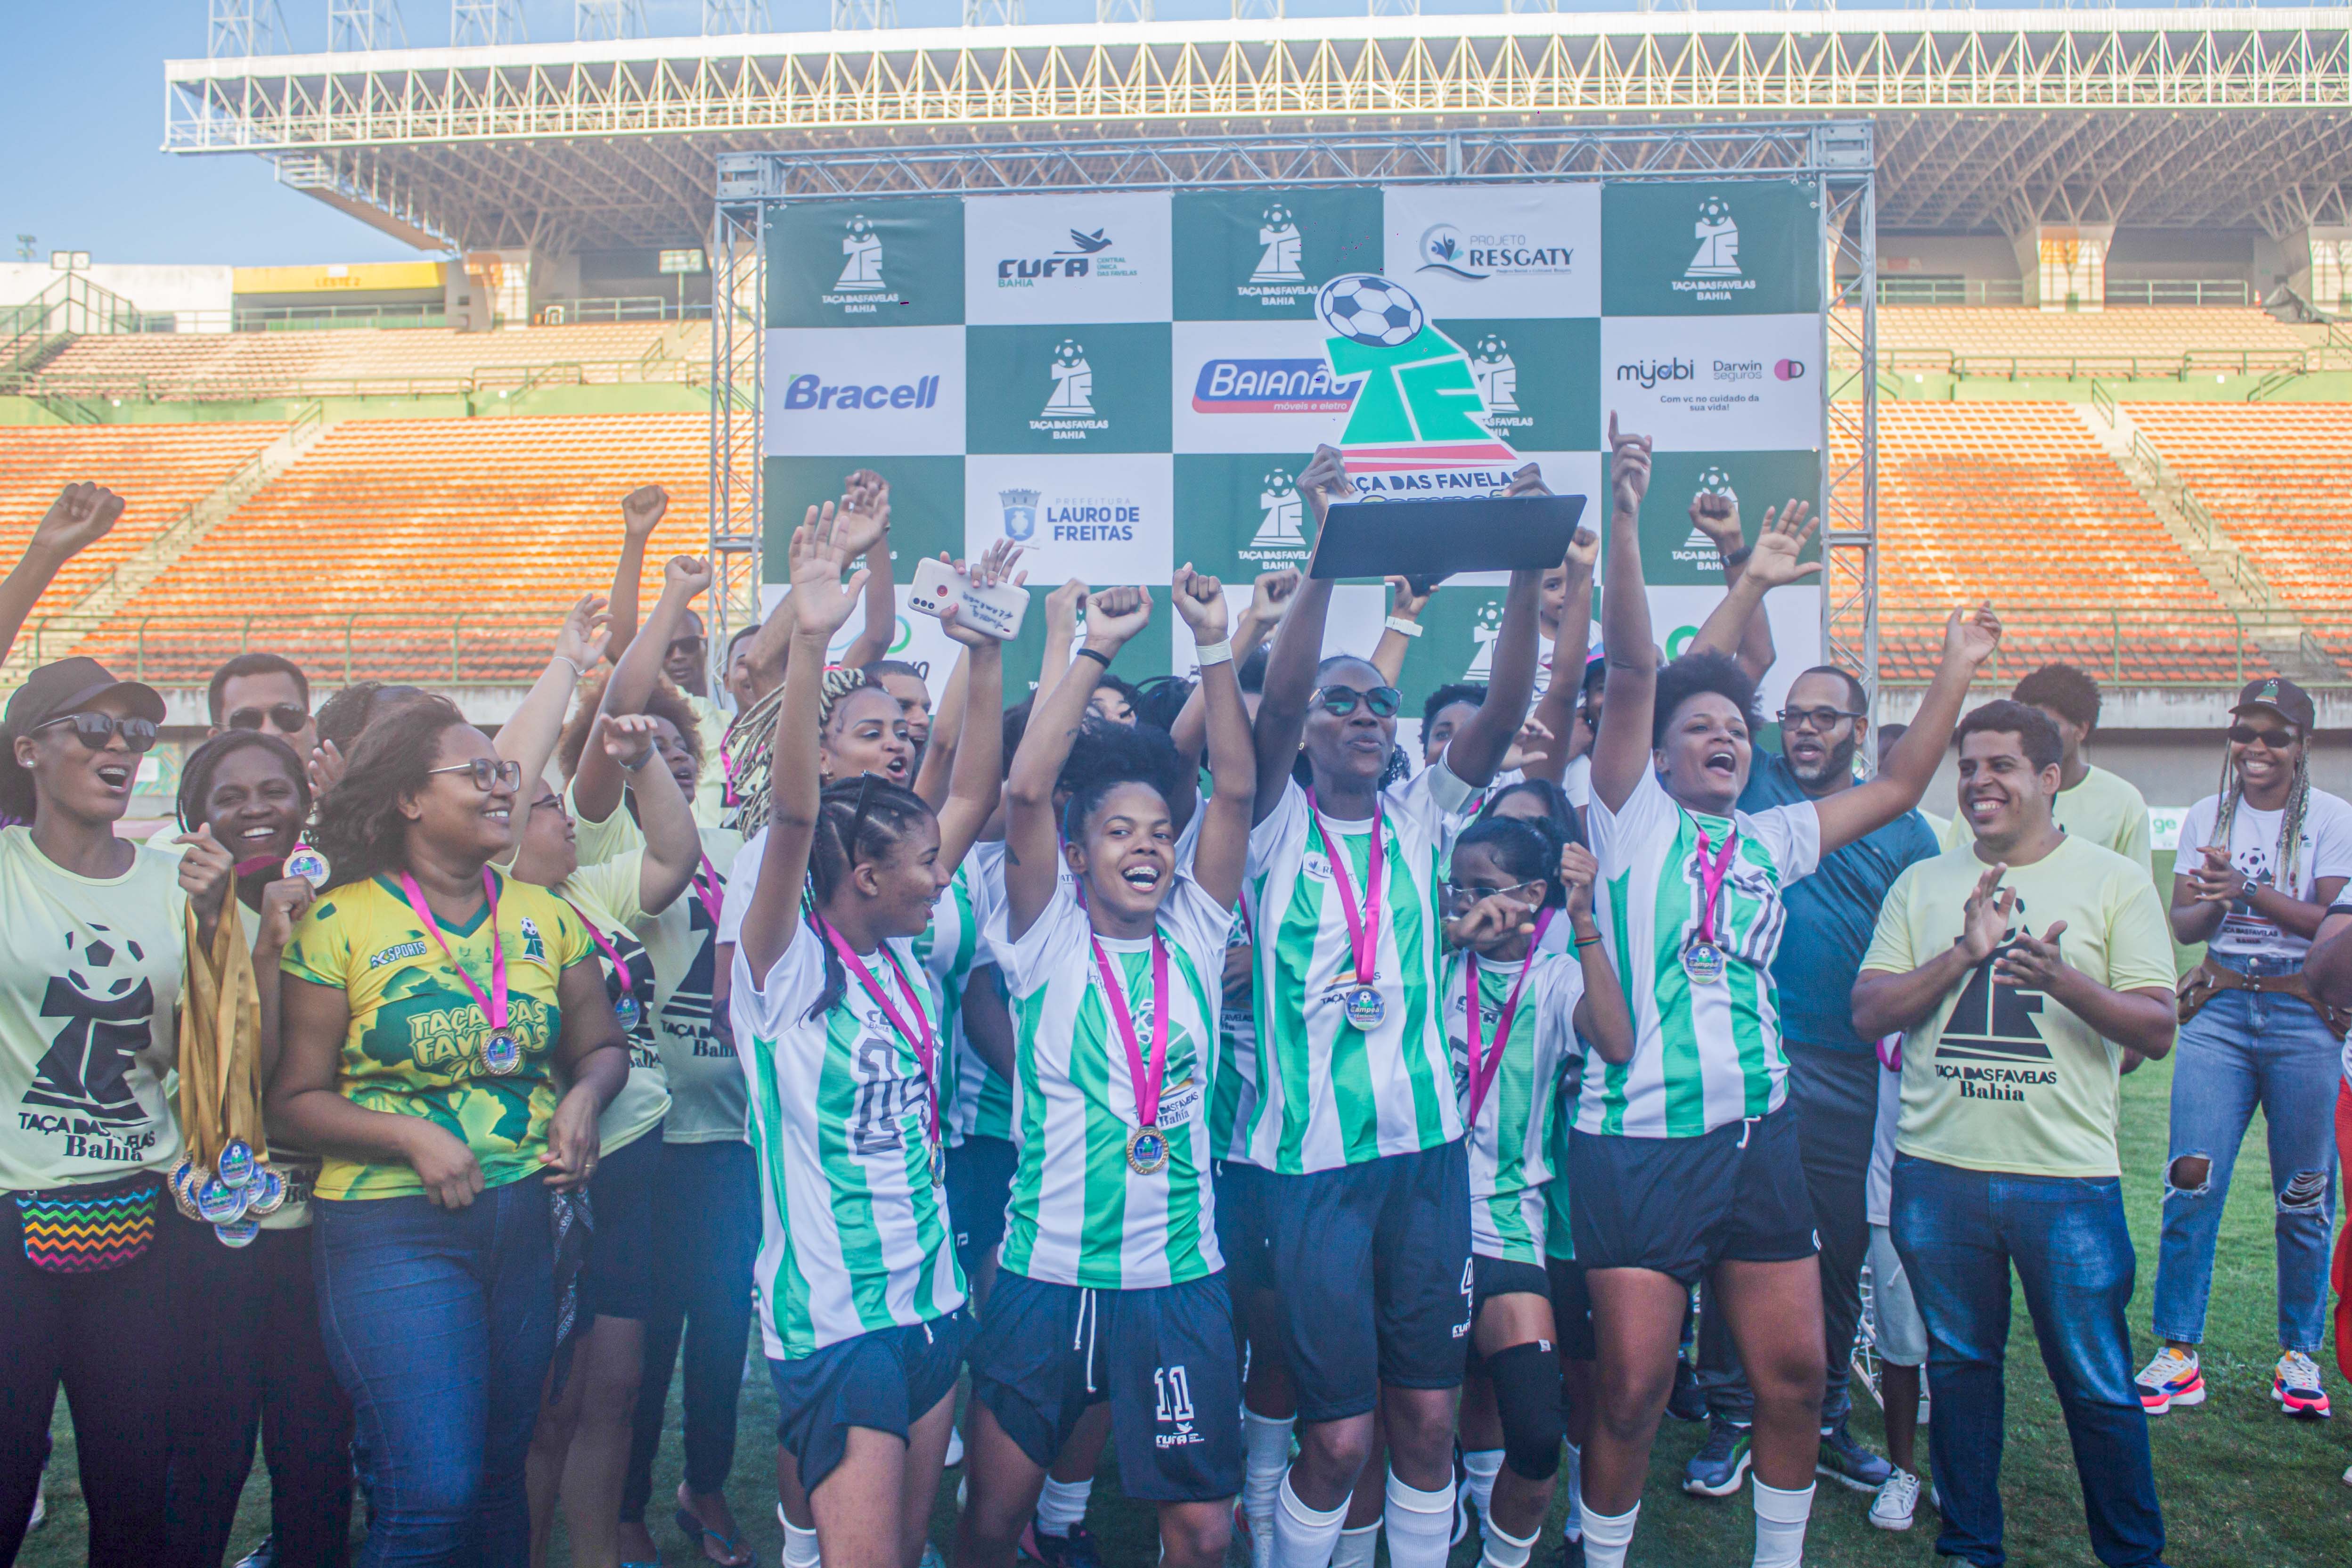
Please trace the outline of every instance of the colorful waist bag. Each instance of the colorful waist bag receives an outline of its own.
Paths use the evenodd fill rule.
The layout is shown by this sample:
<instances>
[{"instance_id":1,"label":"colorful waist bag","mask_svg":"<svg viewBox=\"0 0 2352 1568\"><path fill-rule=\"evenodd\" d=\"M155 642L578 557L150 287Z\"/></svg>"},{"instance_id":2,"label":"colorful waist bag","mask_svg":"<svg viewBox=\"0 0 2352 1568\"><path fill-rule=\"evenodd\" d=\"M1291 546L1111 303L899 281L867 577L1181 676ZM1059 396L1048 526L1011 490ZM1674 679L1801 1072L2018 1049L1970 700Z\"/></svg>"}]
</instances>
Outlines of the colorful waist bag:
<instances>
[{"instance_id":1,"label":"colorful waist bag","mask_svg":"<svg viewBox=\"0 0 2352 1568\"><path fill-rule=\"evenodd\" d=\"M145 1254L155 1237L160 1184L156 1176L145 1173L118 1181L84 1186L11 1194L21 1216L24 1253L33 1267L52 1274L100 1273L124 1266Z\"/></svg>"}]
</instances>

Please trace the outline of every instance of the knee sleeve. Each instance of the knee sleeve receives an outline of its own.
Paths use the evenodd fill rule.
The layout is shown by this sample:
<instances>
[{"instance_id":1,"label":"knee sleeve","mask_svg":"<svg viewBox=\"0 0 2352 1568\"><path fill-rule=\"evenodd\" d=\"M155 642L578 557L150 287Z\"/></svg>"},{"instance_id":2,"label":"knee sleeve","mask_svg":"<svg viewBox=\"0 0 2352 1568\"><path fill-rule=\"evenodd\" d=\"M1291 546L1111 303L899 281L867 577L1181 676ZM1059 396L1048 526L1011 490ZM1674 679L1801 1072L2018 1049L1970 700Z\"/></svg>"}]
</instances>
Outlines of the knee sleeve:
<instances>
[{"instance_id":1,"label":"knee sleeve","mask_svg":"<svg viewBox=\"0 0 2352 1568\"><path fill-rule=\"evenodd\" d=\"M1557 1473L1565 1430L1559 1369L1555 1354L1549 1346L1528 1343L1509 1347L1486 1359L1504 1433L1505 1462L1514 1474L1529 1480L1548 1480Z\"/></svg>"}]
</instances>

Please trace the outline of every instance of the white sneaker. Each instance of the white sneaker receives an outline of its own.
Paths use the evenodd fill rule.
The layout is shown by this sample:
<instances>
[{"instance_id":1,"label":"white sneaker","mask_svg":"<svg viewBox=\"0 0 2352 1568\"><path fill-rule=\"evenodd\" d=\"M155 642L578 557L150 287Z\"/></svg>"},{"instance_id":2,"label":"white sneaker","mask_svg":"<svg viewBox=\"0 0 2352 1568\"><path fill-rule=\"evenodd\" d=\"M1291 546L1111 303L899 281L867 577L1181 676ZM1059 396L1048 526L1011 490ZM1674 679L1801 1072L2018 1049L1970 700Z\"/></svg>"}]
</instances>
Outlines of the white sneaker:
<instances>
[{"instance_id":1,"label":"white sneaker","mask_svg":"<svg viewBox=\"0 0 2352 1568\"><path fill-rule=\"evenodd\" d=\"M945 1468L953 1468L961 1464L965 1456L964 1443L960 1432L951 1427L950 1442L945 1452L944 1464Z\"/></svg>"},{"instance_id":2,"label":"white sneaker","mask_svg":"<svg viewBox=\"0 0 2352 1568\"><path fill-rule=\"evenodd\" d=\"M26 1527L28 1534L42 1528L46 1522L46 1504L44 1490L37 1487ZM2352 1474L2347 1474L2347 1480L2352 1482Z\"/></svg>"},{"instance_id":3,"label":"white sneaker","mask_svg":"<svg viewBox=\"0 0 2352 1568\"><path fill-rule=\"evenodd\" d=\"M2137 1389L2147 1415L2159 1415L2177 1406L2191 1406L2203 1404L2208 1394L2197 1353L2164 1345L2136 1377Z\"/></svg>"},{"instance_id":4,"label":"white sneaker","mask_svg":"<svg viewBox=\"0 0 2352 1568\"><path fill-rule=\"evenodd\" d=\"M1885 1530L1899 1531L1909 1531L1914 1522L1921 1488L1919 1478L1897 1466L1876 1491L1866 1517L1872 1525Z\"/></svg>"}]
</instances>

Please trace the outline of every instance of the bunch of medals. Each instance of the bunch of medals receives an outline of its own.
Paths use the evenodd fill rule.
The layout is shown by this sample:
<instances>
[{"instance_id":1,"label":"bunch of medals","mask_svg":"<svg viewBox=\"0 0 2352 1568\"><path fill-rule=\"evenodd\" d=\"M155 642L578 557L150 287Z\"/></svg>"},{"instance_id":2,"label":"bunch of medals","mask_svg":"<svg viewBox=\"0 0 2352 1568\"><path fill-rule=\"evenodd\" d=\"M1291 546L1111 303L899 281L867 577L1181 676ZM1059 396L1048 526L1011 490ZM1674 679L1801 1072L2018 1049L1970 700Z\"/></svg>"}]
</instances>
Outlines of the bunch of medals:
<instances>
[{"instance_id":1,"label":"bunch of medals","mask_svg":"<svg viewBox=\"0 0 2352 1568\"><path fill-rule=\"evenodd\" d=\"M190 1219L211 1224L220 1243L232 1248L248 1246L258 1233L258 1220L281 1208L289 1192L285 1179L243 1138L230 1137L208 1163L200 1163L194 1153L185 1153L169 1173L168 1185L179 1212Z\"/></svg>"}]
</instances>

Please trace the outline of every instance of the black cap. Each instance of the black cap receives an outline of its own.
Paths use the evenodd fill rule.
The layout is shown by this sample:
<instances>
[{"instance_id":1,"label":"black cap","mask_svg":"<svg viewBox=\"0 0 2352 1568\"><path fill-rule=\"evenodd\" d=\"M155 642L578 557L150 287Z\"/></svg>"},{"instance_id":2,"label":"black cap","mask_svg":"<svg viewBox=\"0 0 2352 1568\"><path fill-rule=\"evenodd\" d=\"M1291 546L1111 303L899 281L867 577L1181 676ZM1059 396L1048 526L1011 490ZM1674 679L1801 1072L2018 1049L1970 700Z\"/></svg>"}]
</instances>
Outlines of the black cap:
<instances>
[{"instance_id":1,"label":"black cap","mask_svg":"<svg viewBox=\"0 0 2352 1568\"><path fill-rule=\"evenodd\" d=\"M153 689L141 683L120 680L94 658L72 657L37 667L8 701L5 716L5 733L10 741L29 733L41 723L76 712L99 699L120 689L133 699L132 715L161 724L167 714L163 700Z\"/></svg>"},{"instance_id":2,"label":"black cap","mask_svg":"<svg viewBox=\"0 0 2352 1568\"><path fill-rule=\"evenodd\" d=\"M2231 711L2233 715L2256 708L2272 710L2294 724L2306 737L2315 729L2315 709L2313 700L2299 685L2282 677L2267 677L2247 682Z\"/></svg>"}]
</instances>

